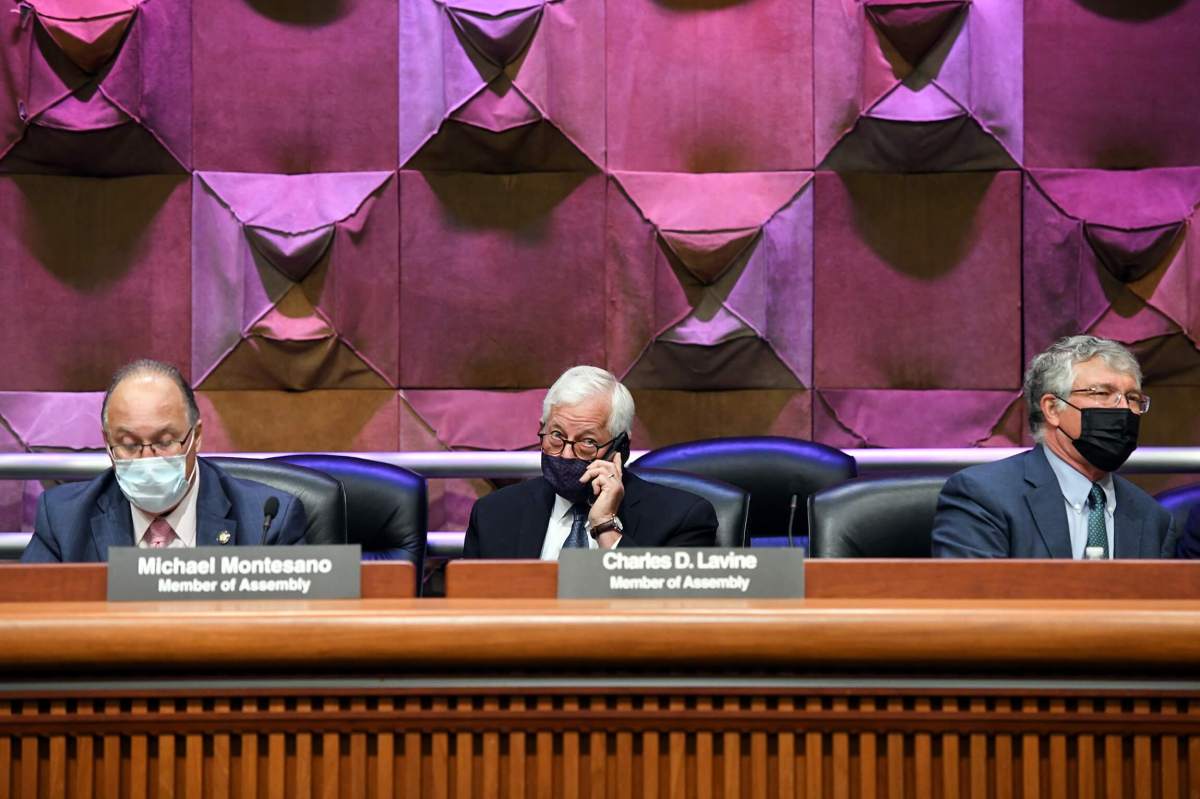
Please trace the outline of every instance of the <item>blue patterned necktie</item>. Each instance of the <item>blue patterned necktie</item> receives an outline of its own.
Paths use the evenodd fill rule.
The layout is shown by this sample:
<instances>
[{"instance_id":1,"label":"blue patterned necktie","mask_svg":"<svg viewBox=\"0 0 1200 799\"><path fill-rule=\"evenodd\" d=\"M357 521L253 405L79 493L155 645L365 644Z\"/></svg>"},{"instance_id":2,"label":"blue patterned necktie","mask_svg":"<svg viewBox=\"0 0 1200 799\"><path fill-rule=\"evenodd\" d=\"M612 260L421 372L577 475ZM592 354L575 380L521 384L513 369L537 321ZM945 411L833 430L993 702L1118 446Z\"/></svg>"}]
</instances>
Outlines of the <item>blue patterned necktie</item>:
<instances>
[{"instance_id":1,"label":"blue patterned necktie","mask_svg":"<svg viewBox=\"0 0 1200 799\"><path fill-rule=\"evenodd\" d=\"M1093 483L1089 496L1088 532L1086 546L1087 548L1097 547L1103 549L1103 556L1106 560L1109 556L1108 547L1108 539L1105 516L1106 497L1103 489L1099 484Z\"/></svg>"},{"instance_id":2,"label":"blue patterned necktie","mask_svg":"<svg viewBox=\"0 0 1200 799\"><path fill-rule=\"evenodd\" d=\"M572 527L561 549L578 548L588 549L589 545L587 528L588 510L586 506L579 504L575 504L571 508L573 516Z\"/></svg>"}]
</instances>

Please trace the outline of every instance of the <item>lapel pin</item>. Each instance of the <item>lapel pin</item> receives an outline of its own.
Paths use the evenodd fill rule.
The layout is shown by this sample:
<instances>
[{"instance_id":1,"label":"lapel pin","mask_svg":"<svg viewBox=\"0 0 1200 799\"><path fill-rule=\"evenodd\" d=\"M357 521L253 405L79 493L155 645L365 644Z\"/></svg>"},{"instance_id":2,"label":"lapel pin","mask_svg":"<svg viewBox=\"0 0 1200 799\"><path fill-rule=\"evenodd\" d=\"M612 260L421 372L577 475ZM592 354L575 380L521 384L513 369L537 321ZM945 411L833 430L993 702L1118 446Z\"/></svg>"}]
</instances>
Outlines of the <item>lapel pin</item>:
<instances>
[{"instance_id":1,"label":"lapel pin","mask_svg":"<svg viewBox=\"0 0 1200 799\"><path fill-rule=\"evenodd\" d=\"M220 545L228 544L231 539L231 535L228 531L222 530L217 535L217 540Z\"/></svg>"}]
</instances>

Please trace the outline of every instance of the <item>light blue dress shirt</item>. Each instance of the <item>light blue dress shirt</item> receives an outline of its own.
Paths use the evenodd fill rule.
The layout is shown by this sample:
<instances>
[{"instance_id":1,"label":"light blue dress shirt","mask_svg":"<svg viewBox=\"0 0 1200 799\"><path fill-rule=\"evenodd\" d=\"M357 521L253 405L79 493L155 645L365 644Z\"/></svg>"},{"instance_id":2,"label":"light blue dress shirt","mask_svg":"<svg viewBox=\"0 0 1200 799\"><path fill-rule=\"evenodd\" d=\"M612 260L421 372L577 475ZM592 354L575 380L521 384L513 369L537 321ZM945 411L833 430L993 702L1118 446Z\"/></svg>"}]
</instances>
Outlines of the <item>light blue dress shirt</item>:
<instances>
[{"instance_id":1,"label":"light blue dress shirt","mask_svg":"<svg viewBox=\"0 0 1200 799\"><path fill-rule=\"evenodd\" d=\"M1064 498L1073 558L1083 559L1088 535L1088 519L1090 511L1088 497L1091 491L1092 481L1059 457L1044 445L1042 449L1056 477ZM1106 474L1099 483L1105 494L1105 520L1108 542L1108 552L1110 559L1114 551L1114 517L1116 505L1115 489L1111 474Z\"/></svg>"}]
</instances>

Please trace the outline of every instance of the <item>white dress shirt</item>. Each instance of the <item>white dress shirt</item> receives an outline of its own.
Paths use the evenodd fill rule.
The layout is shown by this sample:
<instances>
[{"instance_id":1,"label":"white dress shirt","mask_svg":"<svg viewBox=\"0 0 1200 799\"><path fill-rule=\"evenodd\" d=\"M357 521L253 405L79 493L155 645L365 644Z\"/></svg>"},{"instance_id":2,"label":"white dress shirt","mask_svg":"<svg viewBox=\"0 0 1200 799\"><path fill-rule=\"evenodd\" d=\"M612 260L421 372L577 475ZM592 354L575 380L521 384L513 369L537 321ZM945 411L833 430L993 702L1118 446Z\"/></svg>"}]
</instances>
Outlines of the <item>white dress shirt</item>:
<instances>
[{"instance_id":1,"label":"white dress shirt","mask_svg":"<svg viewBox=\"0 0 1200 799\"><path fill-rule=\"evenodd\" d=\"M572 502L556 494L555 501L551 511L540 557L544 560L557 561L564 544L569 536L573 523ZM598 549L599 545L593 536L587 535L588 549Z\"/></svg>"},{"instance_id":2,"label":"white dress shirt","mask_svg":"<svg viewBox=\"0 0 1200 799\"><path fill-rule=\"evenodd\" d=\"M1088 499L1092 486L1092 481L1063 460L1044 445L1042 449L1056 477L1064 499L1072 549L1072 558L1083 559L1088 535L1088 522L1090 511ZM1105 494L1105 519L1108 542L1108 554L1112 559L1114 551L1114 517L1116 505L1115 489L1111 474L1107 474L1098 482Z\"/></svg>"},{"instance_id":3,"label":"white dress shirt","mask_svg":"<svg viewBox=\"0 0 1200 799\"><path fill-rule=\"evenodd\" d=\"M187 493L177 506L164 517L176 534L177 538L171 541L167 548L195 547L197 535L197 503L200 474L199 463L195 464L193 477ZM134 539L138 548L149 548L149 543L146 538L149 527L156 517L131 504Z\"/></svg>"}]
</instances>

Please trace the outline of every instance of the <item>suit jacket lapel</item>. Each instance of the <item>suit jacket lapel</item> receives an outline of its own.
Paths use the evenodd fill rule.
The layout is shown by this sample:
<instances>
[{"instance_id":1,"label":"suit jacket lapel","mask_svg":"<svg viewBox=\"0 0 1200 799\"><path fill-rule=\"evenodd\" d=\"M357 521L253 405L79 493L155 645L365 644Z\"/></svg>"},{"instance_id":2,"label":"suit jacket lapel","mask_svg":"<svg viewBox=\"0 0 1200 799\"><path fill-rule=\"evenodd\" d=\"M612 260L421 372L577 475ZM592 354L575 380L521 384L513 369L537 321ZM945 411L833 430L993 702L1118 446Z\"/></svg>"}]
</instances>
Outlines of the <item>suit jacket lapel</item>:
<instances>
[{"instance_id":1,"label":"suit jacket lapel","mask_svg":"<svg viewBox=\"0 0 1200 799\"><path fill-rule=\"evenodd\" d=\"M1070 535L1062 491L1042 449L1042 444L1034 448L1025 458L1025 480L1030 487L1025 496L1028 506L1044 545L1051 557L1069 559L1073 557Z\"/></svg>"},{"instance_id":2,"label":"suit jacket lapel","mask_svg":"<svg viewBox=\"0 0 1200 799\"><path fill-rule=\"evenodd\" d=\"M629 544L623 544L637 546L637 536L640 517L637 508L643 498L645 482L627 470L623 475L623 482L625 493L617 512L623 526L622 539L629 538Z\"/></svg>"},{"instance_id":3,"label":"suit jacket lapel","mask_svg":"<svg viewBox=\"0 0 1200 799\"><path fill-rule=\"evenodd\" d=\"M522 510L513 557L521 559L540 559L545 537L555 499L555 492L544 479L539 478L525 483L529 488L530 495L522 505Z\"/></svg>"},{"instance_id":4,"label":"suit jacket lapel","mask_svg":"<svg viewBox=\"0 0 1200 799\"><path fill-rule=\"evenodd\" d=\"M234 543L242 545L258 545L258 540L239 540L238 535L238 521L230 516L232 504L222 487L218 473L198 458L197 465L200 471L199 495L197 499L197 517L196 546L221 546L220 533L229 533L225 544Z\"/></svg>"},{"instance_id":5,"label":"suit jacket lapel","mask_svg":"<svg viewBox=\"0 0 1200 799\"><path fill-rule=\"evenodd\" d=\"M107 561L107 551L110 546L127 547L135 545L130 505L121 492L119 487L114 480L107 491L101 494L97 501L97 512L91 519L91 528L94 545L100 562Z\"/></svg>"},{"instance_id":6,"label":"suit jacket lapel","mask_svg":"<svg viewBox=\"0 0 1200 799\"><path fill-rule=\"evenodd\" d=\"M1129 559L1141 557L1141 539L1144 532L1145 518L1136 512L1127 489L1118 478L1114 477L1114 487L1116 494L1116 508L1114 514L1114 548L1113 557ZM1151 556L1157 557L1157 552Z\"/></svg>"}]
</instances>

